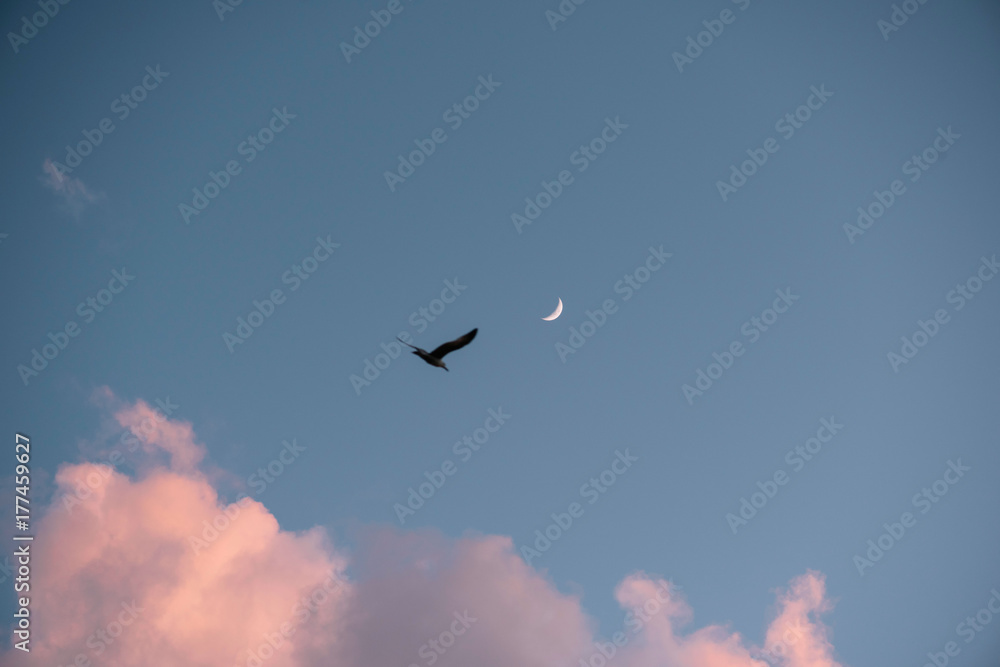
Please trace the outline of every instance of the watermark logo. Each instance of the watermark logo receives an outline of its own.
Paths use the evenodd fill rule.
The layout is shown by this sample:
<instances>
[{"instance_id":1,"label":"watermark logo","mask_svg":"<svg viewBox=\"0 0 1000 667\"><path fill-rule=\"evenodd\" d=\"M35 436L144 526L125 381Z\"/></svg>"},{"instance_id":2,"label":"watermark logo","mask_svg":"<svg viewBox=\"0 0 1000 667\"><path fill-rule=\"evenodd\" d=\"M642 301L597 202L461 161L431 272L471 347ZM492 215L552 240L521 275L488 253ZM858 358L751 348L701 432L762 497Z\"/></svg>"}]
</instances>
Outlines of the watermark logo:
<instances>
[{"instance_id":1,"label":"watermark logo","mask_svg":"<svg viewBox=\"0 0 1000 667\"><path fill-rule=\"evenodd\" d=\"M57 161L48 162L54 170L57 177L61 178L71 173L82 164L84 158L90 155L103 141L105 137L113 132L116 128L111 118L105 117L99 121L94 129L82 131L83 138L75 146L65 145L66 153L63 164ZM119 121L124 121L147 97L148 93L156 89L171 73L161 71L159 63L155 68L149 66L145 67L146 74L138 85L112 101L109 109L118 116Z\"/></svg>"},{"instance_id":2,"label":"watermark logo","mask_svg":"<svg viewBox=\"0 0 1000 667\"><path fill-rule=\"evenodd\" d=\"M403 183L436 151L437 145L444 143L449 137L443 128L438 127L431 131L429 138L413 140L418 149L411 151L405 158L401 153L397 156L399 161L395 171L384 171L384 177L391 192L395 192L398 185ZM480 104L488 99L503 83L492 80L494 75L490 74L486 77L478 77L479 85L460 103L456 103L444 111L442 118L454 132L479 108Z\"/></svg>"},{"instance_id":3,"label":"watermark logo","mask_svg":"<svg viewBox=\"0 0 1000 667\"><path fill-rule=\"evenodd\" d=\"M791 479L784 469L777 469L769 479L763 482L757 481L756 485L759 490L751 494L749 500L745 497L740 498L739 516L728 512L724 518L735 536L739 527L747 525L768 502L776 496L780 487L785 486ZM832 416L828 419L822 418L815 437L809 437L803 445L798 445L787 453L784 460L796 474L822 450L823 445L831 442L844 425L836 422L836 418Z\"/></svg>"},{"instance_id":4,"label":"watermark logo","mask_svg":"<svg viewBox=\"0 0 1000 667\"><path fill-rule=\"evenodd\" d=\"M74 506L82 503L111 476L115 469L122 465L126 459L120 448L115 446L107 455L107 463L99 463L96 470L87 474L82 483L78 483L72 492L64 493L59 499L66 512L72 513ZM157 406L152 417L145 417L138 426L133 426L121 433L119 444L130 452L136 451L144 439L148 439L154 432L156 425L165 422L180 406L171 402L168 395L165 400L156 399Z\"/></svg>"},{"instance_id":5,"label":"watermark logo","mask_svg":"<svg viewBox=\"0 0 1000 667\"><path fill-rule=\"evenodd\" d=\"M730 168L731 173L727 181L717 181L716 186L723 203L749 181L768 160L770 155L777 153L781 146L774 137L768 137L763 143L763 148L747 149L748 159L743 161L738 168L734 163ZM825 89L825 83L819 87L811 86L811 93L803 104L799 106L792 112L787 113L775 123L775 130L787 141L810 120L814 112L820 110L834 93Z\"/></svg>"},{"instance_id":6,"label":"watermark logo","mask_svg":"<svg viewBox=\"0 0 1000 667\"><path fill-rule=\"evenodd\" d=\"M350 64L355 56L360 55L365 48L370 45L372 39L378 36L392 21L393 17L403 12L405 7L400 0L389 0L385 9L371 10L370 14L374 19L365 23L363 28L355 25L352 43L342 41L339 45L347 63Z\"/></svg>"},{"instance_id":7,"label":"watermark logo","mask_svg":"<svg viewBox=\"0 0 1000 667\"><path fill-rule=\"evenodd\" d=\"M129 627L137 620L144 609L133 599L129 603L121 602L122 611L117 614L116 619L109 622L103 627L99 628L87 638L85 645L96 656L100 656L112 646L125 631ZM74 658L71 666L85 666L93 663L86 653L80 652Z\"/></svg>"},{"instance_id":8,"label":"watermark logo","mask_svg":"<svg viewBox=\"0 0 1000 667\"><path fill-rule=\"evenodd\" d=\"M424 664L429 667L434 664L456 643L457 639L464 635L468 630L478 619L470 615L467 609L462 612L453 612L454 619L448 628L440 633L436 638L431 638L418 649L418 655L424 659ZM409 667L419 667L418 663L410 663Z\"/></svg>"},{"instance_id":9,"label":"watermark logo","mask_svg":"<svg viewBox=\"0 0 1000 667\"><path fill-rule=\"evenodd\" d=\"M409 315L408 323L415 328L418 334L424 332L428 326L444 313L448 305L452 304L469 287L460 283L458 277L453 280L443 280L444 285L439 298L432 299L426 307L421 307ZM353 374L348 378L356 395L360 396L362 389L370 386L404 351L402 346L394 339L386 343L379 344L383 351L376 354L373 359L365 358L361 375ZM414 340L409 332L401 331L396 336L407 344Z\"/></svg>"},{"instance_id":10,"label":"watermark logo","mask_svg":"<svg viewBox=\"0 0 1000 667\"><path fill-rule=\"evenodd\" d=\"M50 342L43 344L40 351L36 348L32 349L29 365L19 364L16 369L24 385L28 386L30 379L37 376L68 347L70 341L82 332L80 325L74 320L70 320L55 333L49 332L47 336ZM76 311L86 324L90 323L113 302L115 295L122 293L135 276L129 273L125 266L120 270L111 270L112 277L106 289L100 289L95 296L89 297L79 304Z\"/></svg>"},{"instance_id":11,"label":"watermark logo","mask_svg":"<svg viewBox=\"0 0 1000 667\"><path fill-rule=\"evenodd\" d=\"M735 22L737 15L729 9L725 9L720 12L718 19L703 20L702 24L706 29L700 32L694 37L688 36L684 54L676 51L672 54L673 60L681 74L685 65L690 65L709 47L714 43L716 38L722 35L726 25L730 25ZM738 5L741 11L745 11L751 4L751 0L731 0Z\"/></svg>"},{"instance_id":12,"label":"watermark logo","mask_svg":"<svg viewBox=\"0 0 1000 667\"><path fill-rule=\"evenodd\" d=\"M545 17L551 27L552 31L556 31L560 24L566 22L571 15L575 13L577 6L584 4L587 0L561 0L557 7L557 11L550 10L546 10Z\"/></svg>"},{"instance_id":13,"label":"watermark logo","mask_svg":"<svg viewBox=\"0 0 1000 667\"><path fill-rule=\"evenodd\" d=\"M190 535L188 541L196 556L213 544L238 518L242 510L249 505L251 497L241 493L235 501L216 514L211 521L203 520L200 536ZM278 456L247 477L247 484L254 489L254 495L259 496L289 467L296 461L307 447L298 445L294 437L290 442L285 439L282 443L283 447Z\"/></svg>"},{"instance_id":14,"label":"watermark logo","mask_svg":"<svg viewBox=\"0 0 1000 667\"><path fill-rule=\"evenodd\" d=\"M681 385L682 392L689 405L693 405L695 396L701 396L706 392L734 365L736 358L741 357L746 351L742 342L738 340L731 342L727 349L720 354L713 351L714 361L709 363L705 370L697 368L694 386L687 384ZM741 325L740 332L749 339L749 344L754 343L777 322L779 315L786 313L801 296L791 293L791 287L787 287L783 290L776 290L777 297L773 302L771 307L762 311L759 317L755 316Z\"/></svg>"},{"instance_id":15,"label":"watermark logo","mask_svg":"<svg viewBox=\"0 0 1000 667\"><path fill-rule=\"evenodd\" d=\"M554 181L548 182L541 180L542 190L533 197L526 197L523 215L515 212L510 217L516 231L520 235L524 227L530 225L542 215L543 211L562 195L564 188L576 182L570 170L561 170ZM616 116L614 120L605 117L605 125L598 136L593 139L587 144L583 144L569 156L570 163L577 168L577 173L582 173L606 151L609 145L617 140L629 125L620 121L620 116Z\"/></svg>"},{"instance_id":16,"label":"watermark logo","mask_svg":"<svg viewBox=\"0 0 1000 667\"><path fill-rule=\"evenodd\" d=\"M862 578L866 570L871 568L904 537L907 531L916 525L916 518L911 512L903 512L898 522L883 524L884 531L876 539L867 541L868 547L863 556L855 555L852 560ZM948 492L950 487L958 483L972 467L962 465L960 457L954 461L948 460L948 466L941 479L935 480L929 487L925 487L911 498L912 505L926 515Z\"/></svg>"},{"instance_id":17,"label":"watermark logo","mask_svg":"<svg viewBox=\"0 0 1000 667\"><path fill-rule=\"evenodd\" d=\"M901 366L909 363L939 332L941 327L950 321L951 316L946 309L937 309L931 318L925 320L917 319L917 328L910 337L902 336L899 351L891 351L887 353L887 359L894 373L898 373ZM992 280L1000 271L1000 264L994 255L989 259L983 256L977 272L962 283L957 284L954 289L949 291L945 297L947 303L954 304L954 312L959 311L981 291L985 283Z\"/></svg>"},{"instance_id":18,"label":"watermark logo","mask_svg":"<svg viewBox=\"0 0 1000 667\"><path fill-rule=\"evenodd\" d=\"M445 459L441 464L430 471L424 471L425 480L415 487L409 487L405 505L398 502L393 505L393 509L401 525L405 524L406 519L424 506L445 484L448 478L456 474L459 467L450 459ZM467 463L479 450L489 442L491 435L499 431L502 426L511 419L511 415L505 413L501 406L495 410L490 409L482 427L476 428L471 435L465 435L453 445L452 451L463 463Z\"/></svg>"},{"instance_id":19,"label":"watermark logo","mask_svg":"<svg viewBox=\"0 0 1000 667\"><path fill-rule=\"evenodd\" d=\"M241 316L236 318L235 335L227 331L222 334L223 341L230 353L233 354L236 346L245 343L261 325L275 313L277 307L285 303L287 297L280 288L275 288L262 301L252 300L253 308L245 318ZM331 235L316 238L316 245L311 253L299 263L284 271L281 277L282 283L291 286L289 291L293 292L300 288L303 282L316 272L321 264L331 257L335 249L341 245L332 242Z\"/></svg>"},{"instance_id":20,"label":"watermark logo","mask_svg":"<svg viewBox=\"0 0 1000 667\"><path fill-rule=\"evenodd\" d=\"M599 329L605 325L609 317L618 312L618 305L614 299L606 299L596 311L585 310L586 319L577 327L572 325L569 329L569 335L566 343L560 341L555 344L555 351L564 365L569 355L574 354L584 346L589 338L593 337ZM622 301L628 301L649 281L653 274L663 267L672 254L664 252L662 244L658 248L648 247L649 253L645 261L613 285L614 293L623 295Z\"/></svg>"},{"instance_id":21,"label":"watermark logo","mask_svg":"<svg viewBox=\"0 0 1000 667\"><path fill-rule=\"evenodd\" d=\"M318 611L319 607L331 599L334 593L344 589L344 583L338 576L336 571L331 570L323 581L308 596L304 596L294 604L291 611L294 621L285 621L272 631L263 633L260 637L264 640L254 648L247 649L247 656L243 664L247 667L262 667L263 663L273 657L311 616Z\"/></svg>"},{"instance_id":22,"label":"watermark logo","mask_svg":"<svg viewBox=\"0 0 1000 667\"><path fill-rule=\"evenodd\" d=\"M914 15L919 11L921 5L926 4L928 0L904 0L901 5L893 4L891 13L888 21L884 19L879 19L876 24L885 41L888 41L890 34L897 31Z\"/></svg>"},{"instance_id":23,"label":"watermark logo","mask_svg":"<svg viewBox=\"0 0 1000 667\"><path fill-rule=\"evenodd\" d=\"M804 637L801 625L796 621L792 626L786 627L781 636L781 639L770 644L767 649L761 651L754 659L766 661L766 662L773 665L786 665L789 658L787 649L795 645Z\"/></svg>"},{"instance_id":24,"label":"watermark logo","mask_svg":"<svg viewBox=\"0 0 1000 667\"><path fill-rule=\"evenodd\" d=\"M859 206L857 210L858 216L855 224L845 223L843 227L849 243L853 245L857 237L862 235L893 206L897 199L907 192L906 184L901 179L895 179L890 184L887 191L874 190L873 195L875 200L864 206ZM948 151L961 136L953 132L950 125L947 130L939 127L937 136L930 145L919 154L915 154L901 166L903 174L910 176L910 182L915 182L938 161L939 157Z\"/></svg>"},{"instance_id":25,"label":"watermark logo","mask_svg":"<svg viewBox=\"0 0 1000 667\"><path fill-rule=\"evenodd\" d=\"M550 549L553 543L559 540L574 524L574 520L581 518L584 513L584 506L578 502L569 503L566 513L551 513L552 522L543 529L536 529L533 546L521 545L520 552L527 564L531 565L532 560L539 557ZM628 447L623 451L615 449L615 457L610 466L580 486L579 493L582 498L588 499L588 504L592 505L602 498L621 476L625 474L639 458L630 454Z\"/></svg>"},{"instance_id":26,"label":"watermark logo","mask_svg":"<svg viewBox=\"0 0 1000 667\"><path fill-rule=\"evenodd\" d=\"M242 173L243 166L236 160L228 160L224 169L217 172L209 170L209 179L202 188L195 187L190 205L182 202L178 204L179 213L186 224L190 224L192 216L197 216L209 206L211 200L215 199L231 182L234 177ZM272 115L267 124L254 134L248 135L246 139L237 145L236 152L243 157L246 163L250 163L272 143L277 135L287 128L291 120L297 118L296 114L290 113L285 105L281 110L273 107Z\"/></svg>"},{"instance_id":27,"label":"watermark logo","mask_svg":"<svg viewBox=\"0 0 1000 667\"><path fill-rule=\"evenodd\" d=\"M66 5L71 0L39 0L38 5L42 11L36 12L30 17L23 16L19 33L8 32L8 40L15 54L19 53L20 48L29 43L29 40L37 36L39 30L47 25L60 11L60 5Z\"/></svg>"}]
</instances>

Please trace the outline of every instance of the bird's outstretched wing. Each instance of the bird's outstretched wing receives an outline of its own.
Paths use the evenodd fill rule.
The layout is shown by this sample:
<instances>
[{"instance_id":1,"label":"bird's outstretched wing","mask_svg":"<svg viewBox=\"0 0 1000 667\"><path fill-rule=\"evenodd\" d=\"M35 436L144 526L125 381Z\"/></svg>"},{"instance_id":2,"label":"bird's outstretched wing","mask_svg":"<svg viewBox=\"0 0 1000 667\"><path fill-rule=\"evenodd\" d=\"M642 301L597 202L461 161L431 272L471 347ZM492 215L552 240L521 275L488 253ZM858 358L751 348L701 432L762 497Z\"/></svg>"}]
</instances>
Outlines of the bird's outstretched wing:
<instances>
[{"instance_id":1,"label":"bird's outstretched wing","mask_svg":"<svg viewBox=\"0 0 1000 667\"><path fill-rule=\"evenodd\" d=\"M397 340L405 345L409 346L415 350L417 350L426 354L426 351L420 348L407 343L401 339L397 336Z\"/></svg>"},{"instance_id":2,"label":"bird's outstretched wing","mask_svg":"<svg viewBox=\"0 0 1000 667\"><path fill-rule=\"evenodd\" d=\"M452 341L443 344L433 350L430 354L437 359L441 359L450 352L457 350L465 346L473 340L477 333L478 329L474 329L461 337Z\"/></svg>"}]
</instances>

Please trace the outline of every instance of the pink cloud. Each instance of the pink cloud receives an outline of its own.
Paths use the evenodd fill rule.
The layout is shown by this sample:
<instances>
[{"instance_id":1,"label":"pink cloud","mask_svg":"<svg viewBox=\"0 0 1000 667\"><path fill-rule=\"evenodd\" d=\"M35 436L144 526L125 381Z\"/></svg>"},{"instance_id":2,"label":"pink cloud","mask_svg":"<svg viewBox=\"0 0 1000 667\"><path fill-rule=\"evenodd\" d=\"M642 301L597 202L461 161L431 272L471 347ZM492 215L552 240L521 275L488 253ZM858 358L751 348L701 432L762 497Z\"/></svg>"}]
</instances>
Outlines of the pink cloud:
<instances>
[{"instance_id":1,"label":"pink cloud","mask_svg":"<svg viewBox=\"0 0 1000 667\"><path fill-rule=\"evenodd\" d=\"M42 521L36 538L34 611L38 627L33 652L36 657L60 665L73 662L78 654L101 664L146 665L233 665L238 652L263 642L265 634L279 631L282 624L294 620L296 603L332 576L339 583L343 561L334 554L320 529L299 534L282 531L274 518L261 504L248 499L244 506L221 504L214 490L205 480L161 468L138 481L114 472L70 513L53 509ZM55 480L61 489L70 491L99 469L90 463L62 467ZM112 628L125 604L141 610L128 626ZM276 654L269 665L296 665L289 652ZM316 612L322 618L330 617L341 603L330 601ZM207 537L211 540L203 551L192 548L192 540ZM336 598L343 599L348 589L341 585ZM108 643L100 633L119 635Z\"/></svg>"},{"instance_id":2,"label":"pink cloud","mask_svg":"<svg viewBox=\"0 0 1000 667\"><path fill-rule=\"evenodd\" d=\"M191 423L170 420L143 401L139 400L133 405L119 409L115 414L115 419L122 428L129 429L141 442L145 451L150 453L156 450L161 450L170 455L170 467L175 471L193 473L206 454L204 446L196 442Z\"/></svg>"},{"instance_id":3,"label":"pink cloud","mask_svg":"<svg viewBox=\"0 0 1000 667\"><path fill-rule=\"evenodd\" d=\"M693 613L683 598L662 580L639 572L622 580L614 594L623 611L645 610L642 623L628 622L601 638L577 596L560 593L550 580L524 562L507 536L472 536L454 540L430 531L401 533L393 529L373 529L352 558L334 546L320 527L300 533L283 530L265 506L249 498L230 503L221 500L209 477L197 470L206 455L190 424L161 418L145 403L122 404L107 394L116 422L139 433L145 455L164 463L141 467L137 478L91 463L62 466L56 475L57 497L85 484L93 490L68 513L56 501L37 526L32 581L32 663L174 666L363 667L378 665L457 667L472 664L482 667L579 667L581 659L601 667L601 652L615 651L615 667L767 667L758 649L727 628L714 625L685 632ZM830 610L822 575L809 571L777 595L777 615L768 627L764 649L794 637L781 656L767 660L782 667L839 667L819 616ZM627 640L617 647L610 641L619 630ZM11 649L2 661L21 654Z\"/></svg>"},{"instance_id":4,"label":"pink cloud","mask_svg":"<svg viewBox=\"0 0 1000 667\"><path fill-rule=\"evenodd\" d=\"M833 659L833 648L826 629L821 623L811 622L811 618L831 611L833 605L826 597L824 579L819 573L811 572L794 580L788 590L779 593L778 600L780 611L768 629L765 646L773 656L785 656L786 665L807 665L811 667L841 667L840 663Z\"/></svg>"},{"instance_id":5,"label":"pink cloud","mask_svg":"<svg viewBox=\"0 0 1000 667\"><path fill-rule=\"evenodd\" d=\"M60 170L52 160L46 159L43 164L44 175L41 179L43 183L63 200L65 207L75 218L89 205L95 203L103 198L103 194L93 192L78 178L72 177Z\"/></svg>"},{"instance_id":6,"label":"pink cloud","mask_svg":"<svg viewBox=\"0 0 1000 667\"><path fill-rule=\"evenodd\" d=\"M678 667L765 667L770 664L786 667L842 667L832 658L833 648L826 640L827 631L817 618L833 606L825 597L825 584L822 574L809 572L794 579L787 591L778 592L779 615L769 624L764 647L757 647L722 626L711 625L685 635L679 631L692 619L692 611L685 602L676 595L670 595L667 602L661 602L662 595L657 595L657 583L662 587L665 582L658 582L642 574L627 577L617 588L616 597L623 608L643 608L650 619L635 642L627 644L618 660L629 667L652 667L666 663Z\"/></svg>"}]
</instances>

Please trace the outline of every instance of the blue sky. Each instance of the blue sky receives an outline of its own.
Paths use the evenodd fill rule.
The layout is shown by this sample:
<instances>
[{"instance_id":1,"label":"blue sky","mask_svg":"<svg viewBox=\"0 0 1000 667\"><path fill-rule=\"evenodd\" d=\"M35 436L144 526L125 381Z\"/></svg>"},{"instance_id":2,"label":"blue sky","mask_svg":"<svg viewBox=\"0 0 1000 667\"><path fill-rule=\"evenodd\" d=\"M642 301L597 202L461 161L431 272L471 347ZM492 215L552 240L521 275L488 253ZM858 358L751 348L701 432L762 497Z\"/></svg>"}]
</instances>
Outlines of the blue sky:
<instances>
[{"instance_id":1,"label":"blue sky","mask_svg":"<svg viewBox=\"0 0 1000 667\"><path fill-rule=\"evenodd\" d=\"M835 608L826 618L843 665L914 664L954 639L963 649L953 664L982 665L1000 653L1000 624L989 625L967 645L954 629L1000 586L1000 538L996 529L999 281L984 281L970 300L949 293L987 274L1000 246L995 203L1000 13L991 2L927 2L886 39L877 22L891 20L892 3L586 3L553 29L545 15L557 2L463 3L410 2L348 63L340 45L386 3L244 2L220 18L210 1L149 6L69 4L1 63L7 93L0 262L10 304L4 326L3 424L32 436L34 498L48 499L58 465L87 459L84 443L111 436L91 393L104 385L124 400L172 400L176 418L191 422L213 465L245 481L293 439L306 449L258 496L286 531L324 526L344 545L374 525L510 536L518 550L576 501L584 513L533 565L563 590L577 593L606 634L622 623L610 591L633 570L656 573L682 586L698 626L722 622L759 642L773 590L810 568L824 573ZM403 353L359 392L351 381L402 331L427 350L478 326L476 341L448 358L448 374ZM393 507L449 459L458 470L401 526ZM42 164L59 161L106 117L115 127L71 173L55 178ZM860 574L855 559L907 510L916 522L881 560ZM779 470L789 480L735 535L726 517ZM81 329L45 368L25 381L17 369L71 321ZM447 139L392 191L384 176L439 127ZM179 209L231 160L240 170L188 225ZM579 489L627 450L639 460L590 505ZM245 342L229 347L223 337L276 289L283 300ZM574 179L535 220L519 229L511 219L566 169ZM710 387L689 402L682 391L736 340L745 349ZM970 468L925 515L912 500L958 460ZM771 138L776 149L724 202L717 184ZM733 21L680 72L673 57L726 9ZM565 362L556 348L610 298L615 311ZM940 309L948 319L911 360L894 369L889 358ZM797 471L785 455L815 435L824 418L844 427ZM501 409L511 417L466 461L452 447ZM897 179L905 189L862 235L844 231ZM136 276L91 321L77 307L109 285L115 270ZM142 84L148 67L167 73L123 119L112 102ZM626 301L621 281L646 265L652 249L671 254ZM267 126L277 111L283 127L250 161L245 140ZM777 290L797 297L766 331L750 322L773 306ZM36 4L16 1L2 11L4 31L16 31ZM479 87L483 97L457 128L445 115ZM582 164L579 150L618 122L615 140ZM425 328L415 323L443 292L457 297ZM775 124L812 100L814 107L792 135ZM926 171L905 166L942 138ZM326 255L307 279L293 279L305 258ZM559 297L566 306L558 321L542 322ZM487 97L480 77L497 83Z\"/></svg>"}]
</instances>

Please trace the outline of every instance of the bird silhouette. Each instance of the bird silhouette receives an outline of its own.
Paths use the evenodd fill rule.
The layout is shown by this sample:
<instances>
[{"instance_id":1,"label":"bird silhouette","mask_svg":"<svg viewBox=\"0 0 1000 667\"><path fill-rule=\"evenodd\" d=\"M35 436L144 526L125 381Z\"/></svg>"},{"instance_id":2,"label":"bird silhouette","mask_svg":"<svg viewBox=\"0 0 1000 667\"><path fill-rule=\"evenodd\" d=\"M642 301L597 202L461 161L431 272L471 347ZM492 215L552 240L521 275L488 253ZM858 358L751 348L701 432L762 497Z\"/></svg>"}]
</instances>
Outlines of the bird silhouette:
<instances>
[{"instance_id":1,"label":"bird silhouette","mask_svg":"<svg viewBox=\"0 0 1000 667\"><path fill-rule=\"evenodd\" d=\"M430 352L401 340L397 337L400 342L414 349L412 353L418 356L430 365L442 368L447 371L449 370L442 360L444 356L469 344L476 336L478 329L473 330L455 340L442 344Z\"/></svg>"}]
</instances>

